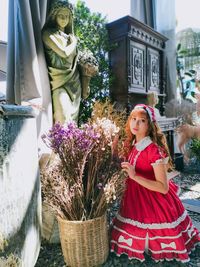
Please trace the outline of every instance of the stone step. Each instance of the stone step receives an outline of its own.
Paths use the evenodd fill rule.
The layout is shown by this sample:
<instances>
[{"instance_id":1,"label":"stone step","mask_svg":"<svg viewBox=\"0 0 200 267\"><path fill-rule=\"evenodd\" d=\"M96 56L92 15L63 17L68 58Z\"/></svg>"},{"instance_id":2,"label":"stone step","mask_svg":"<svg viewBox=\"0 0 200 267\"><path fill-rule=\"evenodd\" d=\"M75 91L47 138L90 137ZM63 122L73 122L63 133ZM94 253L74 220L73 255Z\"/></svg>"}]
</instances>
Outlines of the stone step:
<instances>
[{"instance_id":1,"label":"stone step","mask_svg":"<svg viewBox=\"0 0 200 267\"><path fill-rule=\"evenodd\" d=\"M200 222L194 221L193 220L193 224L198 230L200 233Z\"/></svg>"},{"instance_id":2,"label":"stone step","mask_svg":"<svg viewBox=\"0 0 200 267\"><path fill-rule=\"evenodd\" d=\"M200 183L198 183L192 186L188 186L186 185L180 187L187 190L189 190L199 192L200 192Z\"/></svg>"},{"instance_id":3,"label":"stone step","mask_svg":"<svg viewBox=\"0 0 200 267\"><path fill-rule=\"evenodd\" d=\"M192 199L183 199L182 201L185 208L190 211L195 212L200 214L200 200L194 199L196 200Z\"/></svg>"}]
</instances>

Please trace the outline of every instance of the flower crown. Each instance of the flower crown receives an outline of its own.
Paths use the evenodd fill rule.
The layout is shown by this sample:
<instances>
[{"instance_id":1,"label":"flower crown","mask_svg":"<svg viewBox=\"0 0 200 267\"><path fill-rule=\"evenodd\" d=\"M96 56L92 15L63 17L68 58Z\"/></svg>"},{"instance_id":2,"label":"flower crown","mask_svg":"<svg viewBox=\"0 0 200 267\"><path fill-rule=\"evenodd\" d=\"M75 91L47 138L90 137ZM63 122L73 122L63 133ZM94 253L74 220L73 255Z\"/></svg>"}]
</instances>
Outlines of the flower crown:
<instances>
[{"instance_id":1,"label":"flower crown","mask_svg":"<svg viewBox=\"0 0 200 267\"><path fill-rule=\"evenodd\" d=\"M134 108L134 110L138 109L142 109L146 111L149 116L149 117L151 121L152 122L156 122L156 120L155 113L153 108L147 105L143 104L137 104Z\"/></svg>"},{"instance_id":2,"label":"flower crown","mask_svg":"<svg viewBox=\"0 0 200 267\"><path fill-rule=\"evenodd\" d=\"M68 8L71 12L73 15L73 6L72 4L67 1L69 0L56 0L52 3L51 7L51 11L55 9L56 10L62 8Z\"/></svg>"}]
</instances>

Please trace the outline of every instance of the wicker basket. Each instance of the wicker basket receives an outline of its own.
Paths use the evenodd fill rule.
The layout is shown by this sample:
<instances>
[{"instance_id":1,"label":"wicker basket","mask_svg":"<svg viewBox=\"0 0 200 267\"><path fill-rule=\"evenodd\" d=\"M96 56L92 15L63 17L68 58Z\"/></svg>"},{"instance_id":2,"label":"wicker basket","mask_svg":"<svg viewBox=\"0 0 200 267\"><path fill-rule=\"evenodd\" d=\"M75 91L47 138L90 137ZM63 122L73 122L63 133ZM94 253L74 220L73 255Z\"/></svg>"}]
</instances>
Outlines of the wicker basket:
<instances>
[{"instance_id":1,"label":"wicker basket","mask_svg":"<svg viewBox=\"0 0 200 267\"><path fill-rule=\"evenodd\" d=\"M102 264L106 261L109 252L108 239L107 223L106 214L101 217L90 220L84 221L71 221L65 220L58 218L61 244L64 257L67 266L76 267L89 267L96 266Z\"/></svg>"},{"instance_id":2,"label":"wicker basket","mask_svg":"<svg viewBox=\"0 0 200 267\"><path fill-rule=\"evenodd\" d=\"M80 65L81 75L86 76L92 77L97 74L98 70L98 67L87 63L83 65Z\"/></svg>"}]
</instances>

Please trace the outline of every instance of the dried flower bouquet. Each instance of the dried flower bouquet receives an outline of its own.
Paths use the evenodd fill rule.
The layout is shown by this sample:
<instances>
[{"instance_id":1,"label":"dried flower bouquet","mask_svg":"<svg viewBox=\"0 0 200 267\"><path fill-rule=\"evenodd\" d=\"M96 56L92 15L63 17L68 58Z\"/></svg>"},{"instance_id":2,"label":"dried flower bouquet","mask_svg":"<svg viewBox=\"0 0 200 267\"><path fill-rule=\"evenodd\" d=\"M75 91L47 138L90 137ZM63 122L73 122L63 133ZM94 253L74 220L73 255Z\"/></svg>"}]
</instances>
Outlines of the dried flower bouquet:
<instances>
[{"instance_id":1,"label":"dried flower bouquet","mask_svg":"<svg viewBox=\"0 0 200 267\"><path fill-rule=\"evenodd\" d=\"M123 114L118 114L112 110L110 102L103 105L97 103L95 112L95 106L93 116L89 123L83 125L79 128L74 122L69 123L66 127L59 124L55 124L48 134L43 136L44 140L47 145L51 147L54 153L54 159L46 170L42 174L42 186L43 200L50 204L59 216L64 219L71 220L86 220L96 218L104 214L109 207L115 200L120 198L124 190L125 175L120 166L113 159L112 147L114 139L121 133L119 133L123 119ZM97 111L101 105L102 112ZM106 115L103 109L106 109Z\"/></svg>"},{"instance_id":2,"label":"dried flower bouquet","mask_svg":"<svg viewBox=\"0 0 200 267\"><path fill-rule=\"evenodd\" d=\"M82 76L85 76L92 77L97 74L98 70L98 63L92 52L89 50L85 50L83 51L79 51L78 58L78 62L81 72Z\"/></svg>"}]
</instances>

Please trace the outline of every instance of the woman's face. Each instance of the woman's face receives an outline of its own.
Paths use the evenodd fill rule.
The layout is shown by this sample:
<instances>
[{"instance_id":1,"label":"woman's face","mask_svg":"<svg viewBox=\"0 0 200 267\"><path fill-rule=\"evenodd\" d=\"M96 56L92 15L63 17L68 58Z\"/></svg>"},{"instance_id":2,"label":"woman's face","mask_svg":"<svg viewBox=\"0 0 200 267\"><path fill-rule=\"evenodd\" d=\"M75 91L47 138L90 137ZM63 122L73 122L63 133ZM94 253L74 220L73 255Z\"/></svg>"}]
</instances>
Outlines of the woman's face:
<instances>
[{"instance_id":1,"label":"woman's face","mask_svg":"<svg viewBox=\"0 0 200 267\"><path fill-rule=\"evenodd\" d=\"M66 9L62 9L59 11L58 12L56 16L56 21L58 26L63 29L64 28L68 25L70 17L70 14L68 10Z\"/></svg>"},{"instance_id":2,"label":"woman's face","mask_svg":"<svg viewBox=\"0 0 200 267\"><path fill-rule=\"evenodd\" d=\"M143 112L134 112L131 117L130 122L130 130L132 134L136 136L136 140L138 141L142 139L143 138L148 135L149 124L147 116L145 111Z\"/></svg>"}]
</instances>

